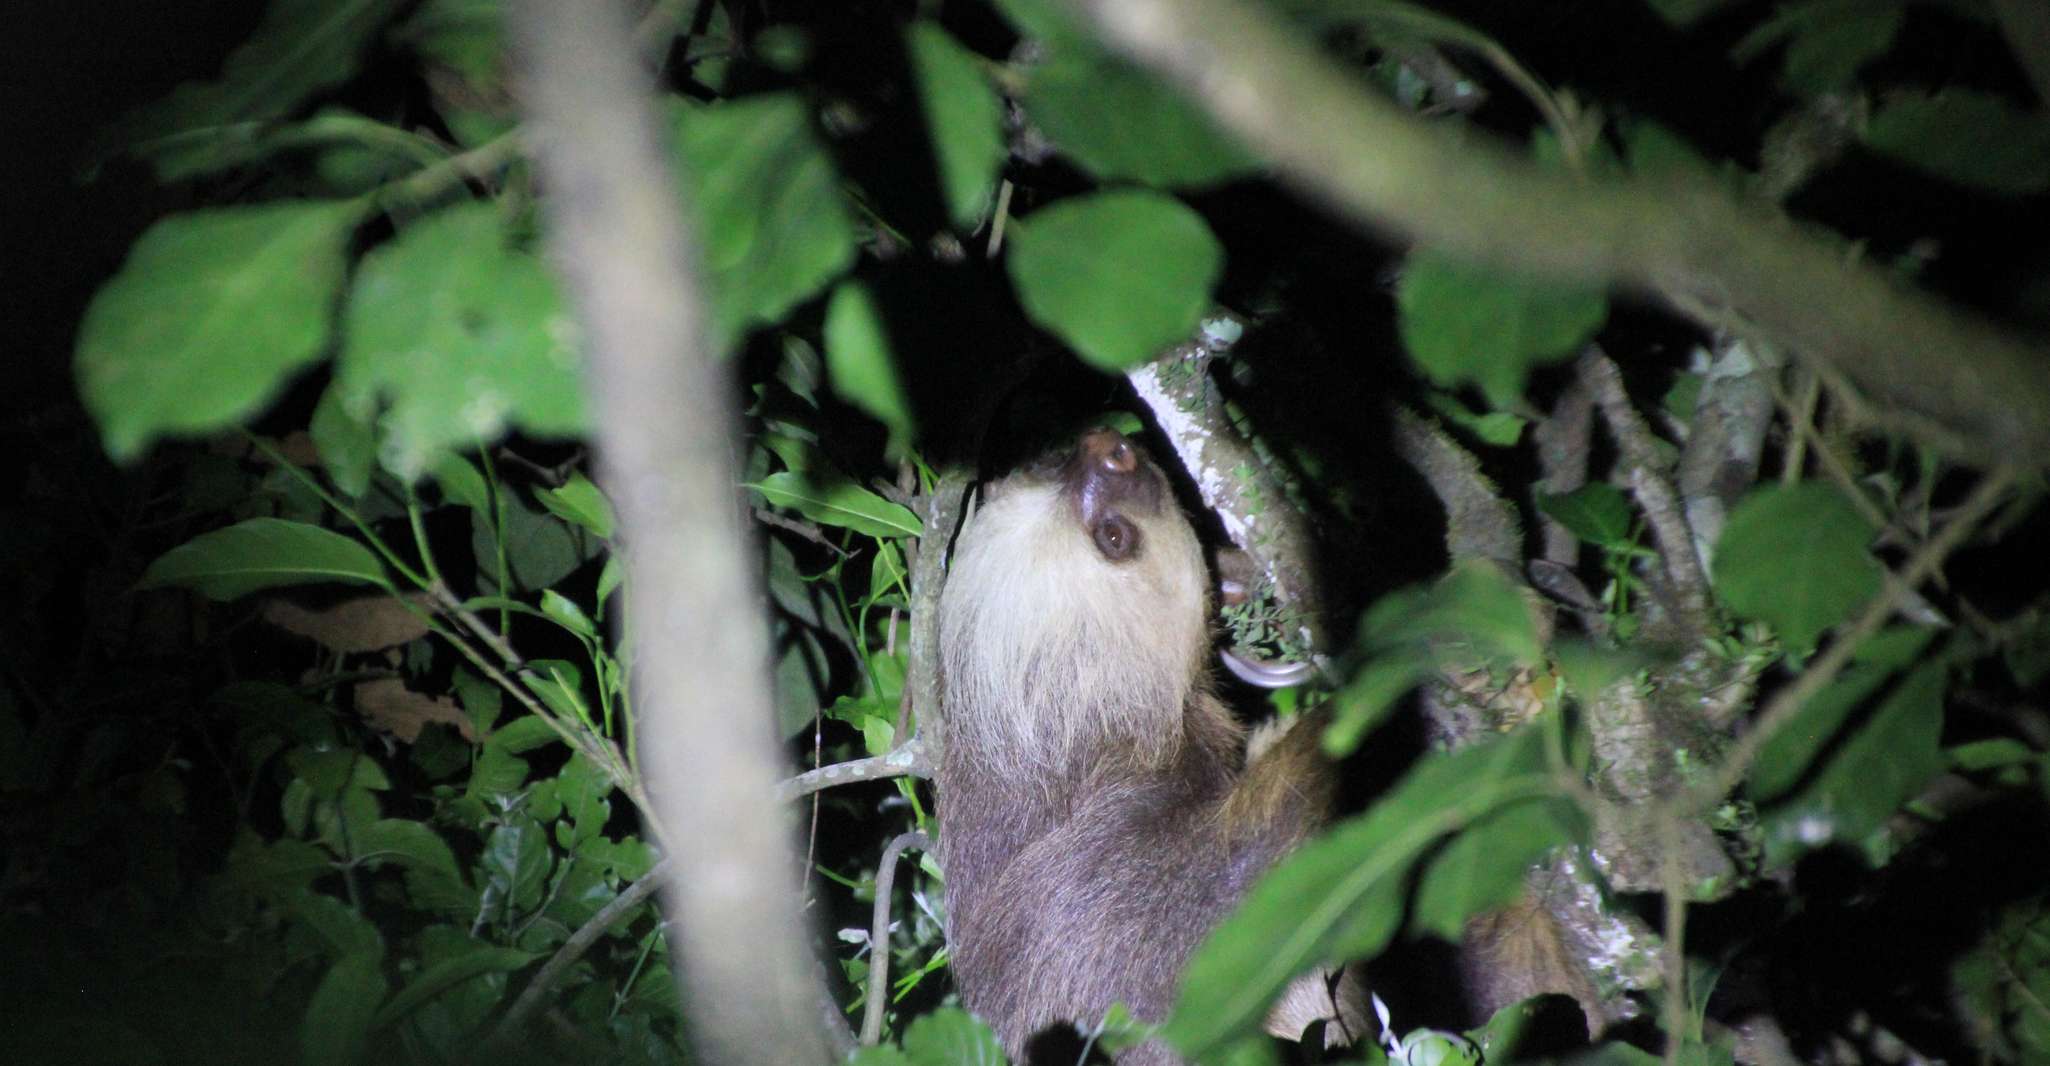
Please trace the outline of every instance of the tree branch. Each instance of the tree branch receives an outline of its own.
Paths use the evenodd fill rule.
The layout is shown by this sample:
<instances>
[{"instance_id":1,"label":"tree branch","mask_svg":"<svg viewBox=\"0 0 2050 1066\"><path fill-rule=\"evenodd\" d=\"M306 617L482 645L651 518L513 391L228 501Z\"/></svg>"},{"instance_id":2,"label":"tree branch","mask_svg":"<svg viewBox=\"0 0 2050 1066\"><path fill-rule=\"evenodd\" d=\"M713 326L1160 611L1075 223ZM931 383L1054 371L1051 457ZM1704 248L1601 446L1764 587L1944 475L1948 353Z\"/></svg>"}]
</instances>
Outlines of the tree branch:
<instances>
[{"instance_id":1,"label":"tree branch","mask_svg":"<svg viewBox=\"0 0 2050 1066\"><path fill-rule=\"evenodd\" d=\"M1471 129L1452 132L1421 120L1366 89L1360 78L1267 14L1241 0L1066 0L1108 43L1177 85L1302 190L1355 222L1486 264L1571 282L1618 285L1659 295L1688 314L1702 306L1727 308L1788 350L1842 373L1870 393L1933 419L1982 458L2050 455L2050 371L2029 344L1861 262L1840 242L1807 233L1770 208L1740 202L1705 179L1598 179L1550 170Z\"/></svg>"},{"instance_id":2,"label":"tree branch","mask_svg":"<svg viewBox=\"0 0 2050 1066\"><path fill-rule=\"evenodd\" d=\"M690 871L666 885L667 911L676 921L678 966L692 1041L707 1062L825 1063L831 1052L815 1012L823 992L803 929L781 807L771 802L781 763L772 726L767 639L732 462L736 424L728 366L715 358L691 240L665 156L649 73L637 65L627 17L620 4L603 0L520 0L509 14L545 185L548 236L581 318L603 481L617 508L631 586L630 623L642 646L662 651L637 657L634 678L648 769L666 824L676 869Z\"/></svg>"},{"instance_id":3,"label":"tree branch","mask_svg":"<svg viewBox=\"0 0 2050 1066\"><path fill-rule=\"evenodd\" d=\"M1207 507L1216 513L1233 543L1251 559L1262 583L1297 626L1288 639L1312 656L1326 652L1307 521L1286 495L1282 483L1233 420L1207 369L1213 360L1236 342L1246 323L1228 314L1215 314L1203 320L1198 336L1129 371L1127 377L1172 446Z\"/></svg>"},{"instance_id":4,"label":"tree branch","mask_svg":"<svg viewBox=\"0 0 2050 1066\"><path fill-rule=\"evenodd\" d=\"M886 1001L890 957L889 920L897 860L906 847L929 851L933 844L924 832L912 831L897 835L886 846L878 865L875 881L875 893L870 934L870 962L864 1019L860 1035L861 1046L873 1046L879 1039Z\"/></svg>"},{"instance_id":5,"label":"tree branch","mask_svg":"<svg viewBox=\"0 0 2050 1066\"><path fill-rule=\"evenodd\" d=\"M827 788L867 781L907 776L926 778L931 776L932 769L923 741L913 738L884 755L823 766L787 779L777 786L776 797L777 802L788 802Z\"/></svg>"},{"instance_id":6,"label":"tree branch","mask_svg":"<svg viewBox=\"0 0 2050 1066\"><path fill-rule=\"evenodd\" d=\"M539 1006L544 995L554 987L563 973L579 959L614 923L653 894L668 876L674 858L665 858L625 889L573 933L535 975L494 1029L489 1043L505 1044L516 1038L527 1020Z\"/></svg>"}]
</instances>

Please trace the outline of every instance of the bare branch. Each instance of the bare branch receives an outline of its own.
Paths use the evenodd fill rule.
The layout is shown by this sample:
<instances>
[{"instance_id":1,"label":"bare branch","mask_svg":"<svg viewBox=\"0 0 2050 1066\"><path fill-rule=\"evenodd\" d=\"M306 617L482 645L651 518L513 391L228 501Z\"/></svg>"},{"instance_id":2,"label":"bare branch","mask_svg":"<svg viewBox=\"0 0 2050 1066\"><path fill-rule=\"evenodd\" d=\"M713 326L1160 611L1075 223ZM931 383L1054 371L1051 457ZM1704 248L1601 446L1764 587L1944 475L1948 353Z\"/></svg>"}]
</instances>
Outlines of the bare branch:
<instances>
[{"instance_id":1,"label":"bare branch","mask_svg":"<svg viewBox=\"0 0 2050 1066\"><path fill-rule=\"evenodd\" d=\"M1192 478L1206 506L1216 513L1234 544L1252 560L1263 584L1300 628L1288 636L1314 655L1324 651L1319 599L1314 578L1310 538L1305 517L1289 501L1282 482L1227 413L1224 401L1207 371L1211 361L1237 341L1246 324L1232 315L1216 314L1203 321L1198 336L1126 374Z\"/></svg>"},{"instance_id":2,"label":"bare branch","mask_svg":"<svg viewBox=\"0 0 2050 1066\"><path fill-rule=\"evenodd\" d=\"M824 789L848 784L906 776L929 778L933 772L923 741L913 738L884 755L823 766L788 779L778 785L775 798L779 802L788 802Z\"/></svg>"},{"instance_id":3,"label":"bare branch","mask_svg":"<svg viewBox=\"0 0 2050 1066\"><path fill-rule=\"evenodd\" d=\"M1599 178L1550 170L1469 128L1454 136L1367 90L1361 78L1265 12L1241 0L1065 0L1112 45L1173 82L1305 192L1359 223L1484 263L1567 281L1615 284L1660 295L1689 314L1703 306L1730 309L1785 349L1842 372L1876 397L1923 413L1982 458L2050 455L2050 373L2030 344L1856 259L1838 243L1811 236L1772 210L1741 202L1709 180Z\"/></svg>"},{"instance_id":4,"label":"bare branch","mask_svg":"<svg viewBox=\"0 0 2050 1066\"><path fill-rule=\"evenodd\" d=\"M669 875L674 859L665 858L621 892L574 932L538 971L496 1026L490 1039L492 1044L503 1044L517 1038L525 1023L560 978L611 926L653 894Z\"/></svg>"},{"instance_id":5,"label":"bare branch","mask_svg":"<svg viewBox=\"0 0 2050 1066\"><path fill-rule=\"evenodd\" d=\"M1407 410L1397 411L1395 430L1397 450L1404 460L1422 475L1446 511L1446 550L1455 563L1481 559L1499 564L1512 574L1522 574L1521 532L1515 512L1497 493L1495 485L1483 474L1476 459L1433 424Z\"/></svg>"},{"instance_id":6,"label":"bare branch","mask_svg":"<svg viewBox=\"0 0 2050 1066\"><path fill-rule=\"evenodd\" d=\"M1630 467L1629 484L1656 538L1672 601L1669 607L1691 634L1704 633L1709 615L1708 587L1695 536L1682 512L1677 492L1665 476L1653 434L1631 404L1616 366L1598 351L1592 350L1579 361L1580 379L1588 389Z\"/></svg>"},{"instance_id":7,"label":"bare branch","mask_svg":"<svg viewBox=\"0 0 2050 1066\"><path fill-rule=\"evenodd\" d=\"M617 507L629 578L633 629L644 646L663 649L635 662L635 708L641 716L648 769L667 824L669 853L690 876L671 880L664 892L679 938L677 957L693 1043L706 1061L770 1061L798 1066L827 1061L831 1051L814 1011L824 992L803 931L781 807L770 803L781 763L772 726L766 627L751 609L760 601L731 459L737 419L730 407L729 367L715 358L691 240L661 141L651 76L638 66L623 6L603 0L522 0L510 14L544 180L550 243L581 315L603 481Z\"/></svg>"},{"instance_id":8,"label":"bare branch","mask_svg":"<svg viewBox=\"0 0 2050 1066\"><path fill-rule=\"evenodd\" d=\"M931 839L923 832L912 831L901 834L892 839L886 847L877 868L870 935L870 962L864 1019L860 1036L861 1046L873 1046L879 1039L887 997L890 956L889 922L897 860L906 847L928 852L932 847Z\"/></svg>"},{"instance_id":9,"label":"bare branch","mask_svg":"<svg viewBox=\"0 0 2050 1066\"><path fill-rule=\"evenodd\" d=\"M1559 395L1550 414L1535 425L1533 436L1538 450L1542 476L1535 487L1546 495L1563 495L1581 489L1586 483L1592 433L1592 400L1586 387L1576 380ZM1544 542L1543 559L1570 568L1577 564L1580 551L1579 538L1554 519L1540 512L1539 520Z\"/></svg>"}]
</instances>

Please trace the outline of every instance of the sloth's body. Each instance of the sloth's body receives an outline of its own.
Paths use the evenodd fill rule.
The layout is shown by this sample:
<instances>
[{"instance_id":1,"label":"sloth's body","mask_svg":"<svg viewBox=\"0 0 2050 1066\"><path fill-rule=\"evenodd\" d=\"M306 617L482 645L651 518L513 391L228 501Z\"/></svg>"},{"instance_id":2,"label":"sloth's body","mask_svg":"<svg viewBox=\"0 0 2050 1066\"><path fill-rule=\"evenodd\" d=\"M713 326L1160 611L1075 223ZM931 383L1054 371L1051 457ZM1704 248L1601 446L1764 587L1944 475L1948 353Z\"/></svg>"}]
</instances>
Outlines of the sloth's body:
<instances>
[{"instance_id":1,"label":"sloth's body","mask_svg":"<svg viewBox=\"0 0 2050 1066\"><path fill-rule=\"evenodd\" d=\"M945 725L938 789L953 971L965 1006L992 1023L1015 1060L1028 1061L1033 1037L1064 1022L1090 1028L1117 1001L1145 1021L1165 1018L1189 954L1262 872L1324 819L1331 789L1309 729L1290 730L1249 758L1243 730L1208 688L1208 581L1198 541L1157 469L1117 433L1094 430L1068 455L1043 462L992 487L960 537L939 613ZM1330 1008L1315 977L1298 984L1269 1027L1289 1037ZM1152 1043L1123 1055L1122 1064L1174 1062L1166 1048Z\"/></svg>"}]
</instances>

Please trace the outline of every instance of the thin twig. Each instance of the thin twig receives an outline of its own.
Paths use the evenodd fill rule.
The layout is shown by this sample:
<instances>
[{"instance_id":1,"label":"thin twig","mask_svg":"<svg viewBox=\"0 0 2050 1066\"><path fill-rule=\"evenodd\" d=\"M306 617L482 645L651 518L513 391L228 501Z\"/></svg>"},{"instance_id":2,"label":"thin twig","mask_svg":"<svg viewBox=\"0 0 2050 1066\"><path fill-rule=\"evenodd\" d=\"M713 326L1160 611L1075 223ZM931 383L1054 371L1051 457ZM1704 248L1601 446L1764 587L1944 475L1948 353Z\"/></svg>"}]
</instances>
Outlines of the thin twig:
<instances>
[{"instance_id":1,"label":"thin twig","mask_svg":"<svg viewBox=\"0 0 2050 1066\"><path fill-rule=\"evenodd\" d=\"M848 551L830 540L817 525L782 515L766 508L758 507L752 509L753 517L764 524L785 530L831 550L843 559L851 556Z\"/></svg>"},{"instance_id":2,"label":"thin twig","mask_svg":"<svg viewBox=\"0 0 2050 1066\"><path fill-rule=\"evenodd\" d=\"M1838 454L1824 442L1812 421L1821 388L1820 375L1804 372L1801 395L1790 399L1777 381L1771 383L1774 399L1785 415L1794 435L1788 446L1788 459L1782 482L1789 485L1797 480L1800 469L1799 449L1805 445L1813 452L1824 473L1843 493L1861 515L1877 528L1884 528L1889 524L1886 514L1869 497Z\"/></svg>"},{"instance_id":3,"label":"thin twig","mask_svg":"<svg viewBox=\"0 0 2050 1066\"><path fill-rule=\"evenodd\" d=\"M775 797L778 802L788 802L827 788L848 784L906 776L929 777L932 771L923 742L915 737L883 755L829 765L803 773L782 782L776 789Z\"/></svg>"},{"instance_id":4,"label":"thin twig","mask_svg":"<svg viewBox=\"0 0 2050 1066\"><path fill-rule=\"evenodd\" d=\"M1836 678L1865 639L1878 630L1895 609L1903 594L1928 578L2002 500L2014 477L2013 468L2001 467L1985 476L1943 530L1917 550L1901 573L1899 582L1886 582L1881 591L1797 680L1778 693L1762 710L1752 728L1736 741L1718 773L1701 789L1678 797L1695 809L1720 800L1741 780L1764 744L1802 710L1809 699Z\"/></svg>"},{"instance_id":5,"label":"thin twig","mask_svg":"<svg viewBox=\"0 0 2050 1066\"><path fill-rule=\"evenodd\" d=\"M665 857L641 877L622 891L572 934L534 976L494 1029L489 1042L502 1045L515 1038L527 1020L566 970L581 958L588 950L614 923L653 894L668 875L674 860Z\"/></svg>"},{"instance_id":6,"label":"thin twig","mask_svg":"<svg viewBox=\"0 0 2050 1066\"><path fill-rule=\"evenodd\" d=\"M894 837L884 849L875 878L875 896L870 934L870 961L865 1013L860 1038L862 1046L874 1046L879 1039L885 1007L890 954L889 921L897 859L906 848L914 847L922 851L931 850L931 840L924 832L910 831Z\"/></svg>"}]
</instances>

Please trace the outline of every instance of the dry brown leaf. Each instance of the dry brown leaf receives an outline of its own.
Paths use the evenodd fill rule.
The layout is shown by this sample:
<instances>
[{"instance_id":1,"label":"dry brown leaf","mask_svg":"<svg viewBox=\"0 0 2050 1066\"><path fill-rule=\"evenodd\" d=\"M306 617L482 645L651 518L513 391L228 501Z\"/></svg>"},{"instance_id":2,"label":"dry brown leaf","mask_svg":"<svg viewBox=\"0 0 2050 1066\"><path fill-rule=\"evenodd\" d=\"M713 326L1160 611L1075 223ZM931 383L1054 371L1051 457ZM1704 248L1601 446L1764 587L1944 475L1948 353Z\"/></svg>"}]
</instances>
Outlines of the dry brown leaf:
<instances>
[{"instance_id":1,"label":"dry brown leaf","mask_svg":"<svg viewBox=\"0 0 2050 1066\"><path fill-rule=\"evenodd\" d=\"M459 731L466 741L476 743L477 737L469 718L455 701L412 691L406 688L401 680L393 678L360 682L355 687L355 707L370 724L407 743L416 741L424 724L437 722L451 725Z\"/></svg>"},{"instance_id":2,"label":"dry brown leaf","mask_svg":"<svg viewBox=\"0 0 2050 1066\"><path fill-rule=\"evenodd\" d=\"M347 654L372 652L406 643L425 635L428 631L426 621L395 597L380 594L350 599L322 609L308 609L284 599L273 599L266 603L262 615L265 620L287 631L313 640L334 651ZM413 604L425 603L424 598L413 598Z\"/></svg>"}]
</instances>

